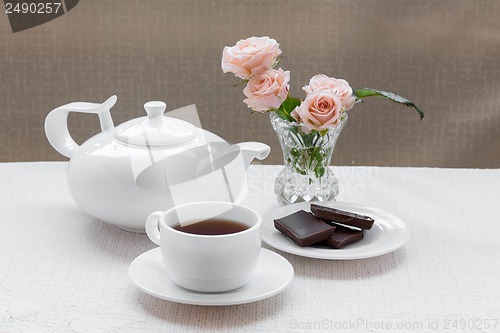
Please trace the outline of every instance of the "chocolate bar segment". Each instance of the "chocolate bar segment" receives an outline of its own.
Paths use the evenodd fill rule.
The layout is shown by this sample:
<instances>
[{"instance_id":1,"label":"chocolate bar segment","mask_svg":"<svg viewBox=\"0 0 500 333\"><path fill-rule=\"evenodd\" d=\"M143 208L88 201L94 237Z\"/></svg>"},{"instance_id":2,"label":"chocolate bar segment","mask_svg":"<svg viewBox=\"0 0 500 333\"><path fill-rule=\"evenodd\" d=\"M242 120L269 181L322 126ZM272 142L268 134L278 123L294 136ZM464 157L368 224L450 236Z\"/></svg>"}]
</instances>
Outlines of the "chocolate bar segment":
<instances>
[{"instance_id":1,"label":"chocolate bar segment","mask_svg":"<svg viewBox=\"0 0 500 333\"><path fill-rule=\"evenodd\" d=\"M371 217L366 216L329 207L322 206L315 204L311 204L311 210L314 215L319 218L339 223L346 225L368 230L372 228L374 221Z\"/></svg>"},{"instance_id":2,"label":"chocolate bar segment","mask_svg":"<svg viewBox=\"0 0 500 333\"><path fill-rule=\"evenodd\" d=\"M363 234L363 230L358 230L338 225L336 225L335 231L331 237L323 243L335 249L339 249L356 242L361 240L364 236Z\"/></svg>"},{"instance_id":3,"label":"chocolate bar segment","mask_svg":"<svg viewBox=\"0 0 500 333\"><path fill-rule=\"evenodd\" d=\"M288 237L301 247L305 247L326 240L331 237L336 227L327 224L323 221L312 214L308 212L301 210L290 215L274 220L274 227Z\"/></svg>"}]
</instances>

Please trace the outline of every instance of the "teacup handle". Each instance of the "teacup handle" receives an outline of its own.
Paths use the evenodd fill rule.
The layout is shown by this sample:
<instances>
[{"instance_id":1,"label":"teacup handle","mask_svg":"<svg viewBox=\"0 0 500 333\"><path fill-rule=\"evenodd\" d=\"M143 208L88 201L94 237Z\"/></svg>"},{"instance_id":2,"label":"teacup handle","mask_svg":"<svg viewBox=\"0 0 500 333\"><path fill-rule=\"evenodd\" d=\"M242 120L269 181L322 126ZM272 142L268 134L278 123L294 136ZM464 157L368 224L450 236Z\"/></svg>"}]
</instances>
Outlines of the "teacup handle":
<instances>
[{"instance_id":1,"label":"teacup handle","mask_svg":"<svg viewBox=\"0 0 500 333\"><path fill-rule=\"evenodd\" d=\"M148 236L152 242L158 245L160 245L160 235L159 222L161 217L164 212L160 211L155 211L149 215L146 221L145 228L146 232Z\"/></svg>"}]
</instances>

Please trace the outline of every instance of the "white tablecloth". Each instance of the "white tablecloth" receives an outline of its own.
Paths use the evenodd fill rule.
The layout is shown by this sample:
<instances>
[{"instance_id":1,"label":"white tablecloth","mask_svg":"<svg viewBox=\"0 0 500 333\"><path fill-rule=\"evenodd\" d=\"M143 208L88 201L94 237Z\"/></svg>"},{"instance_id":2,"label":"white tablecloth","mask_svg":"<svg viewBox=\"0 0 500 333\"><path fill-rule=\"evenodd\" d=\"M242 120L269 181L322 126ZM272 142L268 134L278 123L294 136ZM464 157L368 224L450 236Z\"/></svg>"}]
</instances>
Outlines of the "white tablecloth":
<instances>
[{"instance_id":1,"label":"white tablecloth","mask_svg":"<svg viewBox=\"0 0 500 333\"><path fill-rule=\"evenodd\" d=\"M362 331L489 332L500 331L500 204L500 170L350 167L335 168L341 189L339 200L379 207L401 218L411 230L411 237L404 247L392 253L369 259L346 261L331 261L305 258L277 251L291 262L295 270L295 277L290 286L278 295L258 302L234 306L212 307L184 305L158 299L139 291L128 278L127 269L132 260L154 246L145 235L126 232L94 219L78 209L66 190L66 163L61 162L2 163L0 169L0 332L169 332L220 331L241 332ZM273 179L280 167L255 165L249 169L249 195L245 203L263 213L278 205L273 194Z\"/></svg>"}]
</instances>

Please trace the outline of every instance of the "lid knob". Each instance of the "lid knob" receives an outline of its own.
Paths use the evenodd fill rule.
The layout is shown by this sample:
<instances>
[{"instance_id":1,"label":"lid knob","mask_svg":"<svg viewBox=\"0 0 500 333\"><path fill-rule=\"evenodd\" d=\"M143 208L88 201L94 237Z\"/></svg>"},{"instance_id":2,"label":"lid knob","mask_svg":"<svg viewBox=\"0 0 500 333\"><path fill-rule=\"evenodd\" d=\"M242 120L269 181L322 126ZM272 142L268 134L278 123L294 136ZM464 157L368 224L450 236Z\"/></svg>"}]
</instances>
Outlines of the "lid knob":
<instances>
[{"instance_id":1,"label":"lid knob","mask_svg":"<svg viewBox=\"0 0 500 333\"><path fill-rule=\"evenodd\" d=\"M157 147L162 147L183 144L196 138L199 132L197 128L189 122L176 118L164 116L167 105L161 101L151 101L144 104L144 108L147 113L147 117L141 117L130 120L116 127L113 132L114 137L119 141L128 144L136 146Z\"/></svg>"},{"instance_id":2,"label":"lid knob","mask_svg":"<svg viewBox=\"0 0 500 333\"><path fill-rule=\"evenodd\" d=\"M147 113L147 118L150 119L163 115L163 114L166 109L166 103L165 103L161 101L151 101L144 104L144 107Z\"/></svg>"}]
</instances>

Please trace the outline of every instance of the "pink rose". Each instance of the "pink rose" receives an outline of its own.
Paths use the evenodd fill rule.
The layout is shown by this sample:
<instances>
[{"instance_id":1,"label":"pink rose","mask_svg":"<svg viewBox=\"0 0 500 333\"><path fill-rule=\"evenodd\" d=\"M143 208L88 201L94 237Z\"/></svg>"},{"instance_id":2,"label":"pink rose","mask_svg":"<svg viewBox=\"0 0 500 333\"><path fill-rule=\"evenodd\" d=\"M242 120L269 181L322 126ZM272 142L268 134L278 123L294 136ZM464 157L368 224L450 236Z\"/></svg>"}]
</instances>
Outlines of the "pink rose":
<instances>
[{"instance_id":1,"label":"pink rose","mask_svg":"<svg viewBox=\"0 0 500 333\"><path fill-rule=\"evenodd\" d=\"M350 110L354 106L355 100L352 90L347 81L340 79L329 77L323 74L318 74L311 78L309 84L303 87L303 90L308 94L316 90L331 89L338 96L342 103L342 107L344 111Z\"/></svg>"},{"instance_id":2,"label":"pink rose","mask_svg":"<svg viewBox=\"0 0 500 333\"><path fill-rule=\"evenodd\" d=\"M258 75L252 77L247 84L243 92L247 98L243 102L255 111L263 113L270 110L279 108L288 95L290 75L290 71L283 71L280 67L278 70L274 69L268 69Z\"/></svg>"},{"instance_id":3,"label":"pink rose","mask_svg":"<svg viewBox=\"0 0 500 333\"><path fill-rule=\"evenodd\" d=\"M291 113L292 117L298 122L304 124L308 131L313 130L321 131L326 129L338 127L340 124L342 109L340 98L334 92L329 89L322 90L315 90L308 94L304 101Z\"/></svg>"},{"instance_id":4,"label":"pink rose","mask_svg":"<svg viewBox=\"0 0 500 333\"><path fill-rule=\"evenodd\" d=\"M247 39L238 41L236 45L232 47L224 47L221 66L224 73L230 72L243 79L248 79L252 76L271 68L278 56L282 53L276 40L266 37L252 37Z\"/></svg>"}]
</instances>

